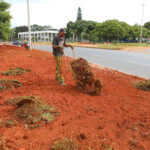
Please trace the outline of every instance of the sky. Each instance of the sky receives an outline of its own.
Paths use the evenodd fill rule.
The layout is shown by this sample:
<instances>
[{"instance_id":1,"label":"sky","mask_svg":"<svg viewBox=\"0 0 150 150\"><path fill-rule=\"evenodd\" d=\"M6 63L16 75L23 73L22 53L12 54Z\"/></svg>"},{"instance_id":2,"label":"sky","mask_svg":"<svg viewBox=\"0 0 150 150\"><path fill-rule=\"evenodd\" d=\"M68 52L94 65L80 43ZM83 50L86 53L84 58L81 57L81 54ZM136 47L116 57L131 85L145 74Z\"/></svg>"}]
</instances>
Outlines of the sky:
<instances>
[{"instance_id":1,"label":"sky","mask_svg":"<svg viewBox=\"0 0 150 150\"><path fill-rule=\"evenodd\" d=\"M101 23L107 20L116 19L120 21L123 21L130 25L138 24L141 25L142 23L142 16L143 16L143 24L146 22L150 21L150 0L29 0L30 20L30 24L36 24L44 26L45 25L49 25L53 27L54 28L58 29L66 26L69 21L71 21L75 22L77 18L77 12L79 7L81 8L82 14L82 20L95 21L99 23ZM13 18L11 20L11 26L12 28L18 26L28 25L27 8L27 0L5 0L3 1L7 2L11 4L11 6L9 10ZM141 4L144 4L144 15L141 14L143 14L143 5Z\"/></svg>"}]
</instances>

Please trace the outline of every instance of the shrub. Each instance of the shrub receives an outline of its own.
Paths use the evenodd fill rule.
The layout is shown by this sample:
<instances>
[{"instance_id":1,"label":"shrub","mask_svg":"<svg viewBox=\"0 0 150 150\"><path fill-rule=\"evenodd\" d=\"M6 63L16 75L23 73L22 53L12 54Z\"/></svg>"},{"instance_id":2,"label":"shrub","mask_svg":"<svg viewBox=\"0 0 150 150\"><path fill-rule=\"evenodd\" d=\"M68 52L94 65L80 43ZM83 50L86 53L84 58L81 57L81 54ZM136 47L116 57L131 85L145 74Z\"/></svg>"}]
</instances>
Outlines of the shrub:
<instances>
[{"instance_id":1,"label":"shrub","mask_svg":"<svg viewBox=\"0 0 150 150\"><path fill-rule=\"evenodd\" d=\"M58 116L58 113L56 109L52 106L50 106L46 105L46 103L37 97L31 96L24 96L15 99L11 99L9 102L7 99L7 104L11 104L16 106L14 112L14 116L15 116L20 119L27 125L29 125L29 127L33 128L41 126L43 124L48 123L54 120L55 116Z\"/></svg>"},{"instance_id":2,"label":"shrub","mask_svg":"<svg viewBox=\"0 0 150 150\"><path fill-rule=\"evenodd\" d=\"M58 141L53 145L52 150L78 150L78 146L74 140L71 138L73 137L69 138L63 138L62 140Z\"/></svg>"},{"instance_id":3,"label":"shrub","mask_svg":"<svg viewBox=\"0 0 150 150\"><path fill-rule=\"evenodd\" d=\"M7 76L12 75L19 75L27 73L25 72L30 72L32 70L30 69L24 69L19 67L15 69L9 69L8 71L4 72L2 72L2 74Z\"/></svg>"},{"instance_id":4,"label":"shrub","mask_svg":"<svg viewBox=\"0 0 150 150\"><path fill-rule=\"evenodd\" d=\"M0 92L4 90L5 89L10 89L17 88L21 86L22 86L21 82L19 82L19 81L14 79L14 80L7 79L3 79L1 80L0 81Z\"/></svg>"},{"instance_id":5,"label":"shrub","mask_svg":"<svg viewBox=\"0 0 150 150\"><path fill-rule=\"evenodd\" d=\"M144 81L137 82L133 85L138 89L148 91L150 91L150 80L148 80Z\"/></svg>"}]
</instances>

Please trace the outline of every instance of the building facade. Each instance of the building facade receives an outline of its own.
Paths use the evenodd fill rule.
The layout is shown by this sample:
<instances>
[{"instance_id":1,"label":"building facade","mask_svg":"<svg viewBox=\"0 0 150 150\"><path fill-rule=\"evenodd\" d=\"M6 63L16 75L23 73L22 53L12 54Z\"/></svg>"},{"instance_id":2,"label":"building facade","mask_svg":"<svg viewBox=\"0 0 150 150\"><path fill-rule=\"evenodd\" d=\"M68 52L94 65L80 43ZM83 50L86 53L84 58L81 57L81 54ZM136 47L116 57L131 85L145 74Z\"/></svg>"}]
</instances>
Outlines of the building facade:
<instances>
[{"instance_id":1,"label":"building facade","mask_svg":"<svg viewBox=\"0 0 150 150\"><path fill-rule=\"evenodd\" d=\"M45 30L43 31L31 31L31 36L32 42L44 42L53 41L54 37L56 37L57 36L59 31L57 30ZM23 41L24 40L28 40L29 38L29 32L19 32L18 35L18 39L19 39Z\"/></svg>"},{"instance_id":2,"label":"building facade","mask_svg":"<svg viewBox=\"0 0 150 150\"><path fill-rule=\"evenodd\" d=\"M31 31L31 38L32 42L49 42L53 41L54 37L58 36L59 31L57 30L46 30L42 31ZM29 32L19 32L18 35L18 39L22 41L30 39L29 38ZM72 34L68 40L67 38L67 41L76 42L78 41L78 37L73 34ZM83 37L83 36L82 34L80 41L85 41Z\"/></svg>"}]
</instances>

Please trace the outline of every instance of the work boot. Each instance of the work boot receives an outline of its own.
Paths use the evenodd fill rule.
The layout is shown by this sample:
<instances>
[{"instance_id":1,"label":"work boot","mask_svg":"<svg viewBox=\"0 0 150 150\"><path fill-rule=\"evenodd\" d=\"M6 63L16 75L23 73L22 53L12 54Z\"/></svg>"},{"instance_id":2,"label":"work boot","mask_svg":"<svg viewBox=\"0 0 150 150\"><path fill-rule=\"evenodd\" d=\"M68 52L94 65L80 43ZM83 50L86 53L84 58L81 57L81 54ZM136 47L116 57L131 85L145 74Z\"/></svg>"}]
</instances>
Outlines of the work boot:
<instances>
[{"instance_id":1,"label":"work boot","mask_svg":"<svg viewBox=\"0 0 150 150\"><path fill-rule=\"evenodd\" d=\"M66 86L67 85L63 82L59 82L58 84L62 86Z\"/></svg>"},{"instance_id":2,"label":"work boot","mask_svg":"<svg viewBox=\"0 0 150 150\"><path fill-rule=\"evenodd\" d=\"M55 77L55 81L59 81L59 78L57 77Z\"/></svg>"}]
</instances>

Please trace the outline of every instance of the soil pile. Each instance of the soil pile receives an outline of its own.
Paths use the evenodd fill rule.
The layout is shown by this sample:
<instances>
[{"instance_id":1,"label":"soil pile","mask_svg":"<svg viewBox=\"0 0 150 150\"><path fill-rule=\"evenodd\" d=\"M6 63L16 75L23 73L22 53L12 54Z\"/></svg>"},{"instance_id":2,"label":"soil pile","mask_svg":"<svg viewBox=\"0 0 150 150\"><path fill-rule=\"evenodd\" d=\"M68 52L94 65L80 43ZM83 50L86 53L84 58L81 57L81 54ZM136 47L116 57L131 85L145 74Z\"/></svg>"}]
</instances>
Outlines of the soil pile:
<instances>
[{"instance_id":1,"label":"soil pile","mask_svg":"<svg viewBox=\"0 0 150 150\"><path fill-rule=\"evenodd\" d=\"M90 66L86 60L82 58L77 59L73 60L70 63L72 69L75 76L76 81L76 85L78 89L80 89L84 91L84 93L87 93L91 95L100 95L101 90L102 88L102 84L100 79L95 80L94 74L91 67ZM91 86L93 85L94 87Z\"/></svg>"}]
</instances>

